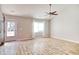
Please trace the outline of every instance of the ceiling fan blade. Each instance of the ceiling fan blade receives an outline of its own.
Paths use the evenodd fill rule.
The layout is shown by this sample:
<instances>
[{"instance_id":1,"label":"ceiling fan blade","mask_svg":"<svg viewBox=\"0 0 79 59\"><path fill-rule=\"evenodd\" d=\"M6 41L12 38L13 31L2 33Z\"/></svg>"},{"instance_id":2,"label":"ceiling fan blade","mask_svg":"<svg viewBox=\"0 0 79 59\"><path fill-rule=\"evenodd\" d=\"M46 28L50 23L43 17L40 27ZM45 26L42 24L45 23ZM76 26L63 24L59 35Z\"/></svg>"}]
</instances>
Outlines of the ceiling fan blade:
<instances>
[{"instance_id":1,"label":"ceiling fan blade","mask_svg":"<svg viewBox=\"0 0 79 59\"><path fill-rule=\"evenodd\" d=\"M54 15L59 15L57 14L51 14Z\"/></svg>"},{"instance_id":2,"label":"ceiling fan blade","mask_svg":"<svg viewBox=\"0 0 79 59\"><path fill-rule=\"evenodd\" d=\"M50 14L54 15L58 15L56 12L58 11L53 11L55 12L51 12Z\"/></svg>"},{"instance_id":3,"label":"ceiling fan blade","mask_svg":"<svg viewBox=\"0 0 79 59\"><path fill-rule=\"evenodd\" d=\"M56 13L58 11L55 11L51 13Z\"/></svg>"},{"instance_id":4,"label":"ceiling fan blade","mask_svg":"<svg viewBox=\"0 0 79 59\"><path fill-rule=\"evenodd\" d=\"M50 12L48 13L45 14L52 15L59 15L57 13Z\"/></svg>"}]
</instances>

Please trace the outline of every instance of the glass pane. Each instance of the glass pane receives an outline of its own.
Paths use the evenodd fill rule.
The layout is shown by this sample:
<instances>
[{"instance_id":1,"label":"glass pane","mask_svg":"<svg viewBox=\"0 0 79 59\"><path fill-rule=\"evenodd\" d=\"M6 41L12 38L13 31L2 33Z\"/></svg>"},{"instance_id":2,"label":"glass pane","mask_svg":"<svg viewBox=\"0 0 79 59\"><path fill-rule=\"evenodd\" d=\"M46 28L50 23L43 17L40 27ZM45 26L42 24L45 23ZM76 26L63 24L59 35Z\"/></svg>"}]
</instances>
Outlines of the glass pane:
<instances>
[{"instance_id":1,"label":"glass pane","mask_svg":"<svg viewBox=\"0 0 79 59\"><path fill-rule=\"evenodd\" d=\"M39 22L39 32L44 32L44 22Z\"/></svg>"},{"instance_id":2,"label":"glass pane","mask_svg":"<svg viewBox=\"0 0 79 59\"><path fill-rule=\"evenodd\" d=\"M34 33L38 32L38 22L34 22Z\"/></svg>"},{"instance_id":3,"label":"glass pane","mask_svg":"<svg viewBox=\"0 0 79 59\"><path fill-rule=\"evenodd\" d=\"M4 39L4 34L3 30L4 32L3 27L3 19L0 18L0 45L2 41L3 43Z\"/></svg>"},{"instance_id":4,"label":"glass pane","mask_svg":"<svg viewBox=\"0 0 79 59\"><path fill-rule=\"evenodd\" d=\"M4 21L0 20L0 39L3 38L3 22Z\"/></svg>"},{"instance_id":5,"label":"glass pane","mask_svg":"<svg viewBox=\"0 0 79 59\"><path fill-rule=\"evenodd\" d=\"M15 22L11 21L8 21L7 24L7 36L15 36Z\"/></svg>"},{"instance_id":6,"label":"glass pane","mask_svg":"<svg viewBox=\"0 0 79 59\"><path fill-rule=\"evenodd\" d=\"M34 33L39 32L44 32L44 22L34 22Z\"/></svg>"}]
</instances>

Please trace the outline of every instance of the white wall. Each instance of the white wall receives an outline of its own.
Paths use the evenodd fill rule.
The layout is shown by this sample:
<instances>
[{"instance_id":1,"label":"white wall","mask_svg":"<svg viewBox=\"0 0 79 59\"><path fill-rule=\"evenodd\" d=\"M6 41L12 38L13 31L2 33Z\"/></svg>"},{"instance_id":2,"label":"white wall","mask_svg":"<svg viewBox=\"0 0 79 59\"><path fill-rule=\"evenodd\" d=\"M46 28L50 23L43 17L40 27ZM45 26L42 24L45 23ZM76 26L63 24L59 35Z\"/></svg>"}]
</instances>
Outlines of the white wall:
<instances>
[{"instance_id":1,"label":"white wall","mask_svg":"<svg viewBox=\"0 0 79 59\"><path fill-rule=\"evenodd\" d=\"M50 36L50 20L46 20L48 21L45 21L45 30L44 28L45 32L45 36L43 37L49 38Z\"/></svg>"},{"instance_id":2,"label":"white wall","mask_svg":"<svg viewBox=\"0 0 79 59\"><path fill-rule=\"evenodd\" d=\"M58 14L60 15L55 16L53 20L52 18L51 25L51 37L54 37L60 39L65 39L70 41L79 42L79 5L58 5L54 7L58 8Z\"/></svg>"}]
</instances>

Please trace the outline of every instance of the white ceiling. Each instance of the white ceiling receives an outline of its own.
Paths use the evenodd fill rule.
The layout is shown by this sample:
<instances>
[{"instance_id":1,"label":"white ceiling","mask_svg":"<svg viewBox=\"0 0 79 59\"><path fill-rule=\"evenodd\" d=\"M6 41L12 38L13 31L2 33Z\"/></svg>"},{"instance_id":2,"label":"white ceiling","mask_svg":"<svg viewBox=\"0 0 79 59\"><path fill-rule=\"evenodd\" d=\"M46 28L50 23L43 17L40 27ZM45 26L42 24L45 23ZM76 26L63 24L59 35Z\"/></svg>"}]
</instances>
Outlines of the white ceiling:
<instances>
[{"instance_id":1,"label":"white ceiling","mask_svg":"<svg viewBox=\"0 0 79 59\"><path fill-rule=\"evenodd\" d=\"M1 8L3 12L4 13L10 15L20 16L27 17L27 16L37 18L46 18L47 19L48 18L49 20L49 16L45 13L49 11L49 5L47 4L3 4L2 3ZM52 11L57 11L58 14L60 10L61 12L65 7L66 6L68 5L63 5L65 6L61 5L52 5ZM62 9L62 7L63 7L63 8Z\"/></svg>"},{"instance_id":2,"label":"white ceiling","mask_svg":"<svg viewBox=\"0 0 79 59\"><path fill-rule=\"evenodd\" d=\"M47 4L2 4L1 6L3 13L10 15L20 16L27 17L27 16L37 18L49 18L47 14L45 13L49 11L49 5Z\"/></svg>"},{"instance_id":3,"label":"white ceiling","mask_svg":"<svg viewBox=\"0 0 79 59\"><path fill-rule=\"evenodd\" d=\"M27 17L27 16L32 17L44 17L45 16L45 12L48 12L49 6L44 4L43 5L39 4L34 5L36 4L28 4L30 5L26 4L6 4L8 5L4 4L2 5L1 6L3 13L10 15L22 16Z\"/></svg>"}]
</instances>

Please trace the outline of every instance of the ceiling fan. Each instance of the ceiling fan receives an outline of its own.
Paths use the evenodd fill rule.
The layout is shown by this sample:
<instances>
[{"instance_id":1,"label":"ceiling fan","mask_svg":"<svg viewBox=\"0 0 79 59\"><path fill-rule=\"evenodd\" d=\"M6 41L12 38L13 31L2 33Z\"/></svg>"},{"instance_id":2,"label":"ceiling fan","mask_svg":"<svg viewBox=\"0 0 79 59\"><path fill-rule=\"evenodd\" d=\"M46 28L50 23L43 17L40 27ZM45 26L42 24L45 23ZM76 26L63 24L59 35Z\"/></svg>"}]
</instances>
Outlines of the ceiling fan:
<instances>
[{"instance_id":1,"label":"ceiling fan","mask_svg":"<svg viewBox=\"0 0 79 59\"><path fill-rule=\"evenodd\" d=\"M52 7L51 9L52 4L49 4L49 8L50 6L49 10L50 11L46 13L49 15L58 15L57 12L58 11L51 11Z\"/></svg>"}]
</instances>

